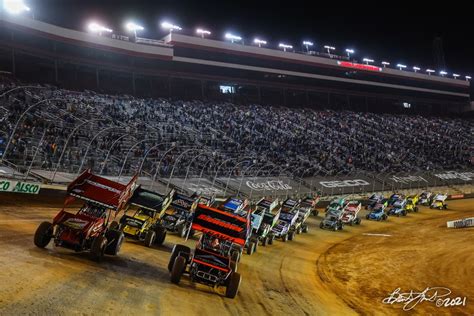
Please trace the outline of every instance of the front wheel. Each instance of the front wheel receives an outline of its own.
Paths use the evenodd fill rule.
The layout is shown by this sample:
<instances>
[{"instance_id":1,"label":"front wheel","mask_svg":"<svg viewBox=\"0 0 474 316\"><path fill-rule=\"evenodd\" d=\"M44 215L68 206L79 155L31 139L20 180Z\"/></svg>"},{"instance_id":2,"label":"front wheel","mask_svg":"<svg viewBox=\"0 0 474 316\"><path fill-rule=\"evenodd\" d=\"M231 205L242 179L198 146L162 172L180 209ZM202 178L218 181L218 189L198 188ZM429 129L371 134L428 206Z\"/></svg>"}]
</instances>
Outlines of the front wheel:
<instances>
[{"instance_id":1,"label":"front wheel","mask_svg":"<svg viewBox=\"0 0 474 316\"><path fill-rule=\"evenodd\" d=\"M170 279L172 283L177 284L179 284L181 278L186 266L186 258L182 256L178 256L175 260L172 268L171 275Z\"/></svg>"},{"instance_id":2,"label":"front wheel","mask_svg":"<svg viewBox=\"0 0 474 316\"><path fill-rule=\"evenodd\" d=\"M239 273L235 272L229 276L230 279L228 284L226 288L226 297L229 298L235 298L236 294L237 296L238 291L241 281L241 277Z\"/></svg>"},{"instance_id":3,"label":"front wheel","mask_svg":"<svg viewBox=\"0 0 474 316\"><path fill-rule=\"evenodd\" d=\"M124 235L122 231L116 230L108 230L105 236L107 240L107 245L105 250L105 254L112 255L117 255L119 252L121 248L122 242L123 244Z\"/></svg>"},{"instance_id":4,"label":"front wheel","mask_svg":"<svg viewBox=\"0 0 474 316\"><path fill-rule=\"evenodd\" d=\"M42 248L46 247L49 243L50 242L53 235L53 226L51 223L47 222L42 222L38 227L35 233L34 238L34 243L37 247Z\"/></svg>"},{"instance_id":5,"label":"front wheel","mask_svg":"<svg viewBox=\"0 0 474 316\"><path fill-rule=\"evenodd\" d=\"M295 235L295 231L293 231L289 233L288 236L288 240L292 241L293 240L294 240Z\"/></svg>"},{"instance_id":6,"label":"front wheel","mask_svg":"<svg viewBox=\"0 0 474 316\"><path fill-rule=\"evenodd\" d=\"M255 249L255 247L254 242L250 242L247 247L247 255L252 255Z\"/></svg>"},{"instance_id":7,"label":"front wheel","mask_svg":"<svg viewBox=\"0 0 474 316\"><path fill-rule=\"evenodd\" d=\"M100 262L104 256L105 250L107 246L107 239L106 237L101 235L95 238L94 239L92 243L90 253L91 251L92 256L96 261Z\"/></svg>"},{"instance_id":8,"label":"front wheel","mask_svg":"<svg viewBox=\"0 0 474 316\"><path fill-rule=\"evenodd\" d=\"M288 240L288 234L284 234L282 237L282 241L285 242L289 241Z\"/></svg>"},{"instance_id":9,"label":"front wheel","mask_svg":"<svg viewBox=\"0 0 474 316\"><path fill-rule=\"evenodd\" d=\"M146 247L150 247L154 244L156 237L156 232L152 230L148 230L145 237L144 243Z\"/></svg>"},{"instance_id":10,"label":"front wheel","mask_svg":"<svg viewBox=\"0 0 474 316\"><path fill-rule=\"evenodd\" d=\"M162 226L158 226L155 230L156 236L155 240L155 244L160 245L162 245L166 237L166 229L163 227Z\"/></svg>"}]
</instances>

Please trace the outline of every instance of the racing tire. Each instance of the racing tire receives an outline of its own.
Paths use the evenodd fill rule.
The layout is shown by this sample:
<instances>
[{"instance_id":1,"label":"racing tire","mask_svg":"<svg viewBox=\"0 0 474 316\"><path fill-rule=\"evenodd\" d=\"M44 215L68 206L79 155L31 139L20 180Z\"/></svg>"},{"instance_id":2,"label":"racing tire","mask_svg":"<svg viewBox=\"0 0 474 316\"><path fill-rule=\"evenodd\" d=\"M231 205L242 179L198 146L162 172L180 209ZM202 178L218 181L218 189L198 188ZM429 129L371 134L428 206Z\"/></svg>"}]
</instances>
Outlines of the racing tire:
<instances>
[{"instance_id":1,"label":"racing tire","mask_svg":"<svg viewBox=\"0 0 474 316\"><path fill-rule=\"evenodd\" d=\"M323 229L323 223L321 222L319 226L320 226L321 229Z\"/></svg>"},{"instance_id":2,"label":"racing tire","mask_svg":"<svg viewBox=\"0 0 474 316\"><path fill-rule=\"evenodd\" d=\"M271 245L272 245L274 241L275 238L274 235L272 235L269 237L268 244Z\"/></svg>"},{"instance_id":3,"label":"racing tire","mask_svg":"<svg viewBox=\"0 0 474 316\"><path fill-rule=\"evenodd\" d=\"M226 291L225 296L228 298L235 298L238 292L241 281L241 276L239 273L235 272L229 276L230 279L226 288Z\"/></svg>"},{"instance_id":4,"label":"racing tire","mask_svg":"<svg viewBox=\"0 0 474 316\"><path fill-rule=\"evenodd\" d=\"M156 232L152 230L148 230L145 237L144 244L146 247L150 247L154 244L156 237Z\"/></svg>"},{"instance_id":5,"label":"racing tire","mask_svg":"<svg viewBox=\"0 0 474 316\"><path fill-rule=\"evenodd\" d=\"M171 272L174 264L175 260L178 256L182 256L188 259L191 252L191 249L185 245L175 244L172 250L170 259L168 265L168 271Z\"/></svg>"},{"instance_id":6,"label":"racing tire","mask_svg":"<svg viewBox=\"0 0 474 316\"><path fill-rule=\"evenodd\" d=\"M107 246L107 239L106 237L101 235L95 238L94 239L91 246L90 252L94 260L98 262L102 260L105 253L105 250Z\"/></svg>"},{"instance_id":7,"label":"racing tire","mask_svg":"<svg viewBox=\"0 0 474 316\"><path fill-rule=\"evenodd\" d=\"M156 227L155 232L156 233L155 244L160 245L162 245L166 237L166 235L167 233L165 228L161 226L157 226L159 227Z\"/></svg>"},{"instance_id":8,"label":"racing tire","mask_svg":"<svg viewBox=\"0 0 474 316\"><path fill-rule=\"evenodd\" d=\"M231 261L238 262L240 262L240 252L237 250L232 250L231 253Z\"/></svg>"},{"instance_id":9,"label":"racing tire","mask_svg":"<svg viewBox=\"0 0 474 316\"><path fill-rule=\"evenodd\" d=\"M356 225L360 225L361 223L361 219L360 218L356 218Z\"/></svg>"},{"instance_id":10,"label":"racing tire","mask_svg":"<svg viewBox=\"0 0 474 316\"><path fill-rule=\"evenodd\" d=\"M318 216L319 212L318 210L313 210L312 213L313 216Z\"/></svg>"},{"instance_id":11,"label":"racing tire","mask_svg":"<svg viewBox=\"0 0 474 316\"><path fill-rule=\"evenodd\" d=\"M268 239L269 241L268 237L266 237L262 239L262 246L264 246L265 247L268 243Z\"/></svg>"},{"instance_id":12,"label":"racing tire","mask_svg":"<svg viewBox=\"0 0 474 316\"><path fill-rule=\"evenodd\" d=\"M34 238L34 243L37 247L41 248L45 248L48 245L52 238L53 234L53 226L51 223L47 222L42 222L38 227L35 233Z\"/></svg>"},{"instance_id":13,"label":"racing tire","mask_svg":"<svg viewBox=\"0 0 474 316\"><path fill-rule=\"evenodd\" d=\"M114 256L118 254L121 248L124 239L124 235L121 231L117 230L108 230L105 235L105 236L107 240L107 245L105 250L105 254Z\"/></svg>"},{"instance_id":14,"label":"racing tire","mask_svg":"<svg viewBox=\"0 0 474 316\"><path fill-rule=\"evenodd\" d=\"M415 207L414 210L414 212L418 212L418 207Z\"/></svg>"},{"instance_id":15,"label":"racing tire","mask_svg":"<svg viewBox=\"0 0 474 316\"><path fill-rule=\"evenodd\" d=\"M295 231L293 231L289 233L288 236L288 240L292 241L293 239L294 241L295 235Z\"/></svg>"},{"instance_id":16,"label":"racing tire","mask_svg":"<svg viewBox=\"0 0 474 316\"><path fill-rule=\"evenodd\" d=\"M253 241L249 243L247 247L247 255L252 255L254 251L255 248L254 243Z\"/></svg>"},{"instance_id":17,"label":"racing tire","mask_svg":"<svg viewBox=\"0 0 474 316\"><path fill-rule=\"evenodd\" d=\"M296 234L301 234L302 230L301 226L299 226L296 231Z\"/></svg>"},{"instance_id":18,"label":"racing tire","mask_svg":"<svg viewBox=\"0 0 474 316\"><path fill-rule=\"evenodd\" d=\"M179 257L176 257L171 270L171 274L170 278L171 282L175 284L179 284L181 277L183 274L186 267L187 262L186 258L182 256L177 256Z\"/></svg>"},{"instance_id":19,"label":"racing tire","mask_svg":"<svg viewBox=\"0 0 474 316\"><path fill-rule=\"evenodd\" d=\"M119 228L120 224L116 221L112 221L109 226L109 229L112 230L112 229L115 230L120 230Z\"/></svg>"},{"instance_id":20,"label":"racing tire","mask_svg":"<svg viewBox=\"0 0 474 316\"><path fill-rule=\"evenodd\" d=\"M386 217L388 216L384 214L382 217L382 220L387 220L388 217Z\"/></svg>"},{"instance_id":21,"label":"racing tire","mask_svg":"<svg viewBox=\"0 0 474 316\"><path fill-rule=\"evenodd\" d=\"M403 211L402 214L402 216L407 216L407 212L405 211Z\"/></svg>"},{"instance_id":22,"label":"racing tire","mask_svg":"<svg viewBox=\"0 0 474 316\"><path fill-rule=\"evenodd\" d=\"M442 207L446 210L447 208L447 204Z\"/></svg>"},{"instance_id":23,"label":"racing tire","mask_svg":"<svg viewBox=\"0 0 474 316\"><path fill-rule=\"evenodd\" d=\"M181 225L183 226L179 229L178 233L181 238L185 238L187 234L187 229L186 225Z\"/></svg>"},{"instance_id":24,"label":"racing tire","mask_svg":"<svg viewBox=\"0 0 474 316\"><path fill-rule=\"evenodd\" d=\"M370 216L368 215L366 215L366 219L369 220Z\"/></svg>"},{"instance_id":25,"label":"racing tire","mask_svg":"<svg viewBox=\"0 0 474 316\"><path fill-rule=\"evenodd\" d=\"M258 240L255 240L254 243L254 252L253 250L254 253L257 252L258 248Z\"/></svg>"},{"instance_id":26,"label":"racing tire","mask_svg":"<svg viewBox=\"0 0 474 316\"><path fill-rule=\"evenodd\" d=\"M288 240L288 234L286 234L281 237L283 242L287 242Z\"/></svg>"},{"instance_id":27,"label":"racing tire","mask_svg":"<svg viewBox=\"0 0 474 316\"><path fill-rule=\"evenodd\" d=\"M338 226L336 224L333 228L333 231L337 231L338 230Z\"/></svg>"},{"instance_id":28,"label":"racing tire","mask_svg":"<svg viewBox=\"0 0 474 316\"><path fill-rule=\"evenodd\" d=\"M304 232L302 233L308 233L309 227L310 226L306 225L304 226L302 231Z\"/></svg>"}]
</instances>

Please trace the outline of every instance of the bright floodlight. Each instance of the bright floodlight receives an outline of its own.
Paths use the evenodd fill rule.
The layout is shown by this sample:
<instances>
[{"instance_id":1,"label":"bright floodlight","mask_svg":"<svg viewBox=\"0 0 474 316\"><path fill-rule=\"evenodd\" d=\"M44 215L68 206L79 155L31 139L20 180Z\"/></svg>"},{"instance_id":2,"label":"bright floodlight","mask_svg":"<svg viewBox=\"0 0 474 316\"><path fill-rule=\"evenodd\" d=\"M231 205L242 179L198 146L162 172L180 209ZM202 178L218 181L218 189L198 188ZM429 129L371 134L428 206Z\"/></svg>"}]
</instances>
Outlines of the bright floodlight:
<instances>
[{"instance_id":1,"label":"bright floodlight","mask_svg":"<svg viewBox=\"0 0 474 316\"><path fill-rule=\"evenodd\" d=\"M468 81L471 80L471 76L467 76L466 74L465 78L467 82Z\"/></svg>"},{"instance_id":2,"label":"bright floodlight","mask_svg":"<svg viewBox=\"0 0 474 316\"><path fill-rule=\"evenodd\" d=\"M414 66L413 69L415 73L420 70L420 68L416 66Z\"/></svg>"},{"instance_id":3,"label":"bright floodlight","mask_svg":"<svg viewBox=\"0 0 474 316\"><path fill-rule=\"evenodd\" d=\"M435 73L435 70L431 69L426 69L426 73L427 71L428 75L431 75L431 73Z\"/></svg>"},{"instance_id":4,"label":"bright floodlight","mask_svg":"<svg viewBox=\"0 0 474 316\"><path fill-rule=\"evenodd\" d=\"M202 39L203 38L207 35L210 35L211 33L210 31L199 28L197 30L196 28L196 33L200 35L201 35Z\"/></svg>"},{"instance_id":5,"label":"bright floodlight","mask_svg":"<svg viewBox=\"0 0 474 316\"><path fill-rule=\"evenodd\" d=\"M447 75L447 72L445 71L440 71L440 75L443 76Z\"/></svg>"},{"instance_id":6,"label":"bright floodlight","mask_svg":"<svg viewBox=\"0 0 474 316\"><path fill-rule=\"evenodd\" d=\"M109 33L113 32L113 30L103 26L95 22L90 22L88 26L89 31L96 33L98 33L100 36L102 33L103 32Z\"/></svg>"},{"instance_id":7,"label":"bright floodlight","mask_svg":"<svg viewBox=\"0 0 474 316\"><path fill-rule=\"evenodd\" d=\"M235 42L233 41L240 41L243 39L240 36L234 35L230 33L226 33L225 36L225 38L229 40L233 43Z\"/></svg>"},{"instance_id":8,"label":"bright floodlight","mask_svg":"<svg viewBox=\"0 0 474 316\"><path fill-rule=\"evenodd\" d=\"M144 29L145 28L141 26L132 22L127 22L126 25L127 30L128 30L134 33L135 39L137 36L137 32L139 31L143 31Z\"/></svg>"},{"instance_id":9,"label":"bright floodlight","mask_svg":"<svg viewBox=\"0 0 474 316\"><path fill-rule=\"evenodd\" d=\"M309 41L303 41L303 45L308 46L312 46L315 44L313 42Z\"/></svg>"},{"instance_id":10,"label":"bright floodlight","mask_svg":"<svg viewBox=\"0 0 474 316\"><path fill-rule=\"evenodd\" d=\"M267 41L256 38L254 39L254 43L260 47L262 46L260 45L266 45L267 43Z\"/></svg>"},{"instance_id":11,"label":"bright floodlight","mask_svg":"<svg viewBox=\"0 0 474 316\"><path fill-rule=\"evenodd\" d=\"M11 14L19 14L25 11L30 11L30 7L26 6L23 0L3 0L3 6L6 11Z\"/></svg>"},{"instance_id":12,"label":"bright floodlight","mask_svg":"<svg viewBox=\"0 0 474 316\"><path fill-rule=\"evenodd\" d=\"M458 74L453 73L453 77L456 79L461 76Z\"/></svg>"},{"instance_id":13,"label":"bright floodlight","mask_svg":"<svg viewBox=\"0 0 474 316\"><path fill-rule=\"evenodd\" d=\"M390 63L385 61L382 61L381 64L383 65L384 69L385 67L390 65Z\"/></svg>"},{"instance_id":14,"label":"bright floodlight","mask_svg":"<svg viewBox=\"0 0 474 316\"><path fill-rule=\"evenodd\" d=\"M399 68L401 70L405 69L406 67L407 69L407 66L402 64L397 64L397 68Z\"/></svg>"},{"instance_id":15,"label":"bright floodlight","mask_svg":"<svg viewBox=\"0 0 474 316\"><path fill-rule=\"evenodd\" d=\"M169 30L171 32L175 30L180 31L178 30L182 30L182 28L178 26L168 22L164 22L160 24L163 29Z\"/></svg>"},{"instance_id":16,"label":"bright floodlight","mask_svg":"<svg viewBox=\"0 0 474 316\"><path fill-rule=\"evenodd\" d=\"M287 49L292 49L293 47L292 45L288 45L283 43L280 43L279 46L281 49L282 47L285 52Z\"/></svg>"},{"instance_id":17,"label":"bright floodlight","mask_svg":"<svg viewBox=\"0 0 474 316\"><path fill-rule=\"evenodd\" d=\"M373 59L365 58L363 60L368 66L369 63L373 63L375 61Z\"/></svg>"},{"instance_id":18,"label":"bright floodlight","mask_svg":"<svg viewBox=\"0 0 474 316\"><path fill-rule=\"evenodd\" d=\"M347 54L348 58L350 58L350 56L352 53L353 55L355 51L354 50L354 49L345 49L345 51Z\"/></svg>"}]
</instances>

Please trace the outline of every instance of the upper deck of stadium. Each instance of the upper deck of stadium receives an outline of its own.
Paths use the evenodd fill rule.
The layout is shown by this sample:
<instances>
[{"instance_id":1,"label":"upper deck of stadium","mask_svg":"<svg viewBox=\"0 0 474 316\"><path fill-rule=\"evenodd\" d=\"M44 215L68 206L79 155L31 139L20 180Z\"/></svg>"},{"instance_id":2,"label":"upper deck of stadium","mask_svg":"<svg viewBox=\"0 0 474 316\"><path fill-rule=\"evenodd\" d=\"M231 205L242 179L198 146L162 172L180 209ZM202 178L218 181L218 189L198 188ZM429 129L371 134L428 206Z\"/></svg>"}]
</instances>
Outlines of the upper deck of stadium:
<instances>
[{"instance_id":1,"label":"upper deck of stadium","mask_svg":"<svg viewBox=\"0 0 474 316\"><path fill-rule=\"evenodd\" d=\"M124 93L143 94L137 86L137 80L153 78L166 78L175 82L157 84L167 91L168 96L175 96L177 91L188 90L191 97L208 97L219 94L219 83L255 88L255 102L267 93L261 89L279 89L285 104L289 101L285 94L289 91L301 91L306 94L303 103L309 99L307 93L319 93L318 102L324 102L321 93L358 97L388 98L397 103L406 102L417 104L440 104L460 108L469 105L470 81L426 74L422 72L405 71L360 63L341 56L312 55L220 41L175 33L171 33L161 40L133 39L121 35L101 36L60 27L28 18L7 15L0 17L2 25L0 32L0 63L2 70L18 72L17 76L41 78L47 82L56 83L66 81L62 78L75 67L81 66L81 70L76 70L75 76L82 72L89 72L87 81L94 81L97 87L102 83L103 90L107 85L103 79L119 81L115 86L124 88ZM31 66L44 69L41 74L35 74ZM92 85L78 88L95 89ZM186 83L176 83L183 79ZM80 84L81 78L75 81ZM173 83L176 89L170 88Z\"/></svg>"}]
</instances>

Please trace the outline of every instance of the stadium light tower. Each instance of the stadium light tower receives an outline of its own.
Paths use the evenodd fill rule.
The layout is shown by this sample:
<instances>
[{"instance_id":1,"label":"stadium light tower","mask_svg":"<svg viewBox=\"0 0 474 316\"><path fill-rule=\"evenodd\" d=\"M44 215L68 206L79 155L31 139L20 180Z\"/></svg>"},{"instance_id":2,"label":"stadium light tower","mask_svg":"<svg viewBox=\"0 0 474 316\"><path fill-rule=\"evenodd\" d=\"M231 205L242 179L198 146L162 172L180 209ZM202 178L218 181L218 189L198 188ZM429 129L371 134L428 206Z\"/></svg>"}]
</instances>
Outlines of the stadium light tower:
<instances>
[{"instance_id":1,"label":"stadium light tower","mask_svg":"<svg viewBox=\"0 0 474 316\"><path fill-rule=\"evenodd\" d=\"M455 73L453 73L453 74L454 79L458 79L456 78L460 77L460 75Z\"/></svg>"},{"instance_id":2,"label":"stadium light tower","mask_svg":"<svg viewBox=\"0 0 474 316\"><path fill-rule=\"evenodd\" d=\"M330 57L331 57L331 51L335 50L335 47L327 45L324 46L324 47L327 51Z\"/></svg>"},{"instance_id":3,"label":"stadium light tower","mask_svg":"<svg viewBox=\"0 0 474 316\"><path fill-rule=\"evenodd\" d=\"M353 55L355 51L353 50L355 49L346 49L345 52L346 52L349 59L350 59L351 55L352 53Z\"/></svg>"},{"instance_id":4,"label":"stadium light tower","mask_svg":"<svg viewBox=\"0 0 474 316\"><path fill-rule=\"evenodd\" d=\"M426 73L427 72L429 76L433 73L435 73L435 70L431 69L426 69Z\"/></svg>"},{"instance_id":5,"label":"stadium light tower","mask_svg":"<svg viewBox=\"0 0 474 316\"><path fill-rule=\"evenodd\" d=\"M279 43L279 47L283 49L283 51L287 52L285 51L288 49L293 49L293 46L292 45L288 45L283 43Z\"/></svg>"},{"instance_id":6,"label":"stadium light tower","mask_svg":"<svg viewBox=\"0 0 474 316\"><path fill-rule=\"evenodd\" d=\"M421 70L419 67L415 66L413 66L413 69L416 74L417 72L417 71Z\"/></svg>"},{"instance_id":7,"label":"stadium light tower","mask_svg":"<svg viewBox=\"0 0 474 316\"><path fill-rule=\"evenodd\" d=\"M210 31L199 28L197 30L196 28L196 33L200 35L202 37L200 38L205 38L206 35L211 35L211 32Z\"/></svg>"},{"instance_id":8,"label":"stadium light tower","mask_svg":"<svg viewBox=\"0 0 474 316\"><path fill-rule=\"evenodd\" d=\"M467 76L467 74L465 77L466 81L470 81L472 79L471 76Z\"/></svg>"},{"instance_id":9,"label":"stadium light tower","mask_svg":"<svg viewBox=\"0 0 474 316\"><path fill-rule=\"evenodd\" d=\"M365 58L363 58L363 61L368 65L370 64L368 63L372 63L375 61L373 59Z\"/></svg>"},{"instance_id":10,"label":"stadium light tower","mask_svg":"<svg viewBox=\"0 0 474 316\"><path fill-rule=\"evenodd\" d=\"M101 36L103 32L110 33L114 32L113 31L113 30L106 27L95 22L91 22L88 26L89 31L93 33L97 33L100 37Z\"/></svg>"},{"instance_id":11,"label":"stadium light tower","mask_svg":"<svg viewBox=\"0 0 474 316\"><path fill-rule=\"evenodd\" d=\"M267 45L267 42L264 40L260 40L262 39L255 38L254 41L254 43L260 47L262 46L260 45Z\"/></svg>"},{"instance_id":12,"label":"stadium light tower","mask_svg":"<svg viewBox=\"0 0 474 316\"><path fill-rule=\"evenodd\" d=\"M399 70L403 70L403 69L407 68L407 66L403 64L397 64L397 68L399 68Z\"/></svg>"},{"instance_id":13,"label":"stadium light tower","mask_svg":"<svg viewBox=\"0 0 474 316\"><path fill-rule=\"evenodd\" d=\"M385 69L387 65L388 66L391 64L389 62L383 61L381 63Z\"/></svg>"},{"instance_id":14,"label":"stadium light tower","mask_svg":"<svg viewBox=\"0 0 474 316\"><path fill-rule=\"evenodd\" d=\"M180 26L176 25L173 24L165 21L166 22L162 22L161 25L162 28L168 30L171 34L174 31L179 31L183 29Z\"/></svg>"},{"instance_id":15,"label":"stadium light tower","mask_svg":"<svg viewBox=\"0 0 474 316\"><path fill-rule=\"evenodd\" d=\"M26 5L25 4L23 0L3 0L3 6L4 8L8 13L16 15L21 13L30 11L30 8Z\"/></svg>"},{"instance_id":16,"label":"stadium light tower","mask_svg":"<svg viewBox=\"0 0 474 316\"><path fill-rule=\"evenodd\" d=\"M231 41L231 43L234 43L236 41L240 41L243 39L240 36L234 35L230 33L226 33L225 36L225 38Z\"/></svg>"},{"instance_id":17,"label":"stadium light tower","mask_svg":"<svg viewBox=\"0 0 474 316\"><path fill-rule=\"evenodd\" d=\"M440 75L443 77L448 74L446 71L440 71Z\"/></svg>"},{"instance_id":18,"label":"stadium light tower","mask_svg":"<svg viewBox=\"0 0 474 316\"><path fill-rule=\"evenodd\" d=\"M137 32L139 31L143 31L144 29L144 27L134 23L135 22L128 22L126 25L127 30L132 32L134 33L134 37L137 38Z\"/></svg>"},{"instance_id":19,"label":"stadium light tower","mask_svg":"<svg viewBox=\"0 0 474 316\"><path fill-rule=\"evenodd\" d=\"M305 46L307 52L309 52L309 47L314 45L314 43L310 41L303 41L303 45Z\"/></svg>"}]
</instances>

